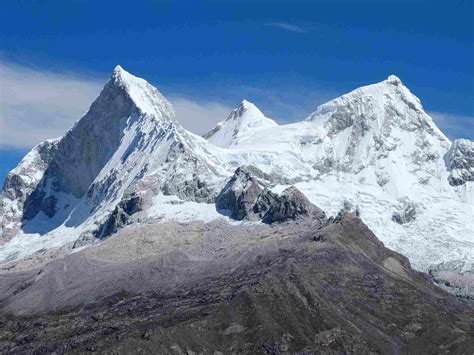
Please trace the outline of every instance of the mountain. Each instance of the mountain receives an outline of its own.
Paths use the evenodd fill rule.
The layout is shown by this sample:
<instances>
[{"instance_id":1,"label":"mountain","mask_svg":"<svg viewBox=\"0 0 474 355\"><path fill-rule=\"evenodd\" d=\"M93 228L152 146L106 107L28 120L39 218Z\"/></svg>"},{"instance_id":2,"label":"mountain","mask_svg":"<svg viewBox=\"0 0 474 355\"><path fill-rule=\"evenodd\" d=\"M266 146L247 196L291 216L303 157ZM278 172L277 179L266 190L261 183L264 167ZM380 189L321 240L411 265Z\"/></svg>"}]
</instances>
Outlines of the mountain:
<instances>
[{"instance_id":1,"label":"mountain","mask_svg":"<svg viewBox=\"0 0 474 355\"><path fill-rule=\"evenodd\" d=\"M271 119L266 117L254 104L246 100L243 100L238 108L234 109L226 119L218 124L210 131L203 136L213 144L220 147L231 147L237 145L241 141L258 130L278 126L278 124Z\"/></svg>"},{"instance_id":2,"label":"mountain","mask_svg":"<svg viewBox=\"0 0 474 355\"><path fill-rule=\"evenodd\" d=\"M472 273L474 269L474 242L472 238L474 227L469 221L473 220L472 155L472 142L451 142L436 126L431 118L424 110L418 98L394 75L381 82L362 87L322 105L304 121L257 131L231 148L245 154L247 164L259 168L260 176L274 185L273 190L279 192L292 183L314 203L333 215L347 202L360 212L361 217L383 242L391 248L409 257L416 268L426 271L440 263L458 260L462 265L462 272ZM454 184L453 176L462 176L458 184Z\"/></svg>"},{"instance_id":3,"label":"mountain","mask_svg":"<svg viewBox=\"0 0 474 355\"><path fill-rule=\"evenodd\" d=\"M225 163L216 156L206 151L214 147L203 139L184 130L176 120L174 109L158 90L144 80L134 76L117 66L99 96L92 104L87 113L59 140L40 144L7 176L3 191L1 221L3 233L2 240L8 242L12 235L17 235L0 253L2 259L15 259L43 249L62 245L78 238L90 238L102 234L100 229L117 205L124 199L156 190L201 202L212 200L212 177L225 174Z\"/></svg>"},{"instance_id":4,"label":"mountain","mask_svg":"<svg viewBox=\"0 0 474 355\"><path fill-rule=\"evenodd\" d=\"M342 208L354 211L388 247L408 257L417 270L438 272L441 267L451 286L467 294L474 294L471 276L474 272L474 226L469 221L473 221L473 143L465 140L450 141L438 128L417 99L398 77L392 75L382 82L362 87L320 106L306 119L298 123L279 125L264 116L256 106L245 101L203 138L182 129L170 103L153 86L117 67L87 113L61 138L40 144L7 176L1 198L0 223L2 227L0 261L9 265L50 255L56 249L63 253L98 242L119 231L137 224L156 224L172 220L182 222L224 220L229 223L255 223L254 213L248 213L247 208L256 204L247 197L258 197L261 193L242 196L245 213L227 214L213 204L225 196L224 201L233 201L237 189L232 188L230 197L224 193L237 169L242 167L262 189L268 190L261 198L280 205L272 207L276 216L289 207L301 209L286 192L298 191L312 203L322 208L328 216L335 216ZM234 221L237 215L242 217L242 222ZM298 190L286 190L292 186Z\"/></svg>"}]
</instances>

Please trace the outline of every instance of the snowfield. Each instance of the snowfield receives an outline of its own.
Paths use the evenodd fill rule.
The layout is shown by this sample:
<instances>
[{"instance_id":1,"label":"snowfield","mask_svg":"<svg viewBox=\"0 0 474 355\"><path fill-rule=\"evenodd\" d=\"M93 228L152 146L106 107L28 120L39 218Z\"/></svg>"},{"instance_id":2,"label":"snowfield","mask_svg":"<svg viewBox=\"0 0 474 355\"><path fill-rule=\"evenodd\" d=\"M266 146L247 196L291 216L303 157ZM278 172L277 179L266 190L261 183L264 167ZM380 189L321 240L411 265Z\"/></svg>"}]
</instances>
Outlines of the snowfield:
<instances>
[{"instance_id":1,"label":"snowfield","mask_svg":"<svg viewBox=\"0 0 474 355\"><path fill-rule=\"evenodd\" d=\"M238 166L251 167L256 178L278 193L293 184L329 215L335 215L345 205L357 210L363 220L388 247L407 256L415 268L425 271L441 263L457 262L457 273L474 273L474 178L473 143L465 140L451 142L437 127L424 110L419 99L394 75L381 82L360 88L320 106L306 119L298 123L279 125L267 117L253 104L246 100L203 138L195 135L181 127L170 103L151 85L117 67L98 98L84 117L62 138L40 144L7 177L1 198L0 223L0 263L8 263L80 240L92 243L97 232L111 216L121 212L121 206L135 196L144 201L140 212L127 223L158 223L171 220L186 222L197 220L207 222L221 218L236 224L215 209L214 199Z\"/></svg>"}]
</instances>

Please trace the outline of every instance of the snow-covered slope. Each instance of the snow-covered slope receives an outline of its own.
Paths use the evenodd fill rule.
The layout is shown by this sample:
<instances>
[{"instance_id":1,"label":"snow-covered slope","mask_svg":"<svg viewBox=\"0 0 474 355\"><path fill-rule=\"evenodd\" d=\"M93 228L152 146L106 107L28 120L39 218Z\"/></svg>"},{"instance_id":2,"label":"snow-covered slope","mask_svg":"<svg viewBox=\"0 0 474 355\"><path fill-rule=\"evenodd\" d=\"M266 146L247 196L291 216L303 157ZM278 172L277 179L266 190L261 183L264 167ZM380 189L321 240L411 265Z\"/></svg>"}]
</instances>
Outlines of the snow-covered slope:
<instances>
[{"instance_id":1,"label":"snow-covered slope","mask_svg":"<svg viewBox=\"0 0 474 355\"><path fill-rule=\"evenodd\" d=\"M212 204L237 167L243 166L257 178L278 193L293 184L317 205L333 216L344 206L354 206L364 221L387 246L408 256L415 267L425 271L439 263L456 261L457 272L474 272L473 154L472 142L462 140L451 143L425 112L418 98L394 75L379 83L362 87L322 105L304 121L280 126L266 117L252 104L246 101L203 138L186 131L180 125L169 102L151 85L118 67L86 115L63 138L36 147L8 177L3 191L1 219L3 231L0 261L10 260L81 239L85 242L106 234L120 228L131 213L142 209L145 213L127 222L156 222L156 218L181 220L222 218Z\"/></svg>"},{"instance_id":2,"label":"snow-covered slope","mask_svg":"<svg viewBox=\"0 0 474 355\"><path fill-rule=\"evenodd\" d=\"M258 130L278 126L276 122L271 119L266 117L254 104L246 100L243 100L238 108L234 109L225 120L217 124L214 128L204 135L204 138L208 139L214 145L222 147L230 147L234 146Z\"/></svg>"}]
</instances>

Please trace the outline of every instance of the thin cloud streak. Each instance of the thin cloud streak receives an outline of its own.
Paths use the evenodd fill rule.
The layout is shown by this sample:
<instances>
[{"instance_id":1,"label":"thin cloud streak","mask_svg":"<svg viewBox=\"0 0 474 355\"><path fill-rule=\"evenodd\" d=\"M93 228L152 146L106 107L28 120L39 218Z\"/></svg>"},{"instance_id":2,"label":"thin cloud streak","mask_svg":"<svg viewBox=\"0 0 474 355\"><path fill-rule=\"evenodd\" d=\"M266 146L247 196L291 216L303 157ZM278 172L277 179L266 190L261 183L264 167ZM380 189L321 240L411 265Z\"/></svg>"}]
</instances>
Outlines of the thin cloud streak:
<instances>
[{"instance_id":1,"label":"thin cloud streak","mask_svg":"<svg viewBox=\"0 0 474 355\"><path fill-rule=\"evenodd\" d=\"M0 61L0 149L21 149L30 148L42 141L63 135L76 121L82 117L99 93L106 80L85 78L69 73L54 73ZM302 120L320 104L339 94L333 92L316 90L308 88L286 91L284 96L280 91L273 92L257 87L246 87L236 86L229 93L241 92L243 97L253 102L268 116L283 124ZM233 107L238 105L239 100L230 106L225 99L215 98L201 98L173 94L167 96L175 108L178 121L187 129L194 133L201 135L209 130L218 122L226 118ZM430 112L437 125L451 138L463 137L474 140L474 117L440 112Z\"/></svg>"},{"instance_id":2,"label":"thin cloud streak","mask_svg":"<svg viewBox=\"0 0 474 355\"><path fill-rule=\"evenodd\" d=\"M293 24L282 22L270 22L265 24L265 25L282 29L286 31L297 33L306 33L307 31L303 28L299 26Z\"/></svg>"},{"instance_id":3,"label":"thin cloud streak","mask_svg":"<svg viewBox=\"0 0 474 355\"><path fill-rule=\"evenodd\" d=\"M436 124L450 139L461 138L465 138L470 140L474 140L474 116L461 115L449 113L437 112L431 111L427 113L432 117Z\"/></svg>"},{"instance_id":4,"label":"thin cloud streak","mask_svg":"<svg viewBox=\"0 0 474 355\"><path fill-rule=\"evenodd\" d=\"M98 81L77 77L70 74L43 71L4 62L0 62L0 147L29 148L47 139L63 135L86 111L100 91L102 84Z\"/></svg>"},{"instance_id":5,"label":"thin cloud streak","mask_svg":"<svg viewBox=\"0 0 474 355\"><path fill-rule=\"evenodd\" d=\"M231 107L218 102L198 100L177 96L171 96L169 99L175 109L178 121L181 123L184 128L196 134L201 135L208 132L211 129L219 122L225 119L229 114L232 109Z\"/></svg>"},{"instance_id":6,"label":"thin cloud streak","mask_svg":"<svg viewBox=\"0 0 474 355\"><path fill-rule=\"evenodd\" d=\"M68 73L54 73L0 61L0 149L16 149L31 148L44 140L61 136L78 120L83 116L98 95L106 80L84 78ZM202 134L208 131L218 122L226 118L232 108L217 102L206 100L198 100L177 95L168 97L175 108L178 120L187 129L197 134Z\"/></svg>"}]
</instances>

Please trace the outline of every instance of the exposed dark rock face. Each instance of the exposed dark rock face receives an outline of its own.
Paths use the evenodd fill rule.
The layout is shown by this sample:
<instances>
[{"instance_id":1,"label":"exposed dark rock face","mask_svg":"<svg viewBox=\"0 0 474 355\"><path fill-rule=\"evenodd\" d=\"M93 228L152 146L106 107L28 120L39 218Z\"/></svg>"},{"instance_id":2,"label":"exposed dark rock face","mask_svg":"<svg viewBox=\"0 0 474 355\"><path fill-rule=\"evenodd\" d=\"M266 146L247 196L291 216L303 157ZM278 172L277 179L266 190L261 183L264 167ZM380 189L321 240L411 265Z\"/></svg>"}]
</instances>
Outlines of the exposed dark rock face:
<instances>
[{"instance_id":1,"label":"exposed dark rock face","mask_svg":"<svg viewBox=\"0 0 474 355\"><path fill-rule=\"evenodd\" d=\"M117 205L113 211L109 216L106 221L97 231L94 236L99 239L103 239L117 232L121 228L126 225L131 215L132 215L141 210L143 206L143 201L142 197L138 194L133 194L126 197Z\"/></svg>"},{"instance_id":2,"label":"exposed dark rock face","mask_svg":"<svg viewBox=\"0 0 474 355\"><path fill-rule=\"evenodd\" d=\"M25 195L25 190L27 187L27 185L19 175L9 173L5 178L3 188L3 192L11 199L24 199Z\"/></svg>"},{"instance_id":3,"label":"exposed dark rock face","mask_svg":"<svg viewBox=\"0 0 474 355\"><path fill-rule=\"evenodd\" d=\"M51 218L56 213L57 207L56 209L57 198L53 195L51 195L44 199L42 202L41 210L49 217Z\"/></svg>"},{"instance_id":4,"label":"exposed dark rock face","mask_svg":"<svg viewBox=\"0 0 474 355\"><path fill-rule=\"evenodd\" d=\"M273 248L248 251L255 258L245 258L237 265L226 260L214 259L205 265L195 260L175 256L163 260L150 258L132 268L128 263L91 264L92 260L71 255L55 268L47 268L38 281L25 274L3 278L0 283L2 308L13 301L47 291L34 284L48 280L61 280L67 268L69 274L75 270L73 260L83 260L84 265L95 265L88 271L107 289L115 274L120 276L115 285L117 291L121 286L128 291L86 300L77 307L25 317L4 315L4 308L0 309L0 351L6 354L67 352L78 353L89 352L129 354L134 353L192 353L215 354L222 353L267 354L304 353L313 354L394 354L471 353L474 345L474 310L431 283L426 275L413 271L406 258L385 248L360 220L350 213L344 213L338 223L326 225L323 229L300 223L279 224L268 228L281 239ZM53 281L49 292L53 300L68 291ZM145 292L133 292L129 285L141 286L148 281L150 289ZM85 287L86 273L76 272L79 287ZM169 279L170 271L177 283L165 288L161 282ZM268 237L268 230L262 230L264 235L256 234L256 238ZM133 282L141 278L141 283Z\"/></svg>"},{"instance_id":5,"label":"exposed dark rock face","mask_svg":"<svg viewBox=\"0 0 474 355\"><path fill-rule=\"evenodd\" d=\"M220 193L216 199L216 208L219 210L229 211L230 217L236 220L242 220L251 216L253 207L263 189L258 182L246 169L239 167Z\"/></svg>"},{"instance_id":6,"label":"exposed dark rock face","mask_svg":"<svg viewBox=\"0 0 474 355\"><path fill-rule=\"evenodd\" d=\"M211 137L220 130L221 130L221 126L219 125L214 126L211 130L201 136L205 139L209 139Z\"/></svg>"},{"instance_id":7,"label":"exposed dark rock face","mask_svg":"<svg viewBox=\"0 0 474 355\"><path fill-rule=\"evenodd\" d=\"M281 195L272 194L272 198L267 205L268 207L267 211L261 220L266 223L284 222L290 220L295 220L301 217L308 217L317 218L322 224L326 220L326 216L324 212L313 204L296 188L292 186L283 191Z\"/></svg>"},{"instance_id":8,"label":"exposed dark rock face","mask_svg":"<svg viewBox=\"0 0 474 355\"><path fill-rule=\"evenodd\" d=\"M36 190L27 196L27 197L24 203L23 219L25 220L29 220L33 218L38 214L41 209L42 204L45 193L41 190Z\"/></svg>"},{"instance_id":9,"label":"exposed dark rock face","mask_svg":"<svg viewBox=\"0 0 474 355\"><path fill-rule=\"evenodd\" d=\"M271 224L277 222L283 222L304 217L311 217L316 218L323 223L326 219L325 213L320 209L313 205L296 187L292 186L283 191L281 195L274 193L267 188L262 188L258 180L244 167L239 167L216 199L216 209L229 211L230 217L237 220L250 219L261 219L263 223Z\"/></svg>"},{"instance_id":10,"label":"exposed dark rock face","mask_svg":"<svg viewBox=\"0 0 474 355\"><path fill-rule=\"evenodd\" d=\"M77 197L81 197L86 193L89 186L111 156L119 144L122 133L120 126L120 120L133 114L136 108L127 93L118 80L112 78L103 89L100 96L94 102L87 113L61 140L57 145L57 152L49 163L42 180L33 194L28 197L24 208L24 218L28 220L34 217L40 210L44 198L48 198L48 184L54 180L53 190L71 193Z\"/></svg>"},{"instance_id":11,"label":"exposed dark rock face","mask_svg":"<svg viewBox=\"0 0 474 355\"><path fill-rule=\"evenodd\" d=\"M26 200L24 206L24 219L28 220L33 218L37 213L41 211L50 218L53 217L57 210L56 205L57 199L54 195L50 195L46 197L44 192L40 190L36 190L31 193Z\"/></svg>"},{"instance_id":12,"label":"exposed dark rock face","mask_svg":"<svg viewBox=\"0 0 474 355\"><path fill-rule=\"evenodd\" d=\"M269 189L265 188L258 196L257 200L252 208L252 212L257 215L259 219L263 219L270 210L279 200L278 194L274 193Z\"/></svg>"},{"instance_id":13,"label":"exposed dark rock face","mask_svg":"<svg viewBox=\"0 0 474 355\"><path fill-rule=\"evenodd\" d=\"M83 196L96 176L107 162L112 154L119 144L123 132L120 128L120 120L136 113L137 109L120 80L115 72L113 76L108 82L97 99L92 104L89 110L83 118L77 122L76 126L67 133L58 145L58 152L48 168L45 176L54 176L58 181L58 188L66 192L70 192L79 198Z\"/></svg>"},{"instance_id":14,"label":"exposed dark rock face","mask_svg":"<svg viewBox=\"0 0 474 355\"><path fill-rule=\"evenodd\" d=\"M456 139L453 143L445 158L447 166L450 172L449 183L454 186L462 185L469 181L474 181L474 142L464 139Z\"/></svg>"},{"instance_id":15,"label":"exposed dark rock face","mask_svg":"<svg viewBox=\"0 0 474 355\"><path fill-rule=\"evenodd\" d=\"M48 166L54 158L56 154L59 141L58 139L48 140L39 144L30 151L15 169L8 173L5 179L2 191L0 193L0 242L7 241L17 234L23 219L32 219L40 210L49 216L55 213L56 209L56 199L53 195L48 201L43 201L46 192L38 191L38 185L41 185L42 177ZM7 204L3 201L4 198L11 201L16 208L6 208ZM24 217L18 212L23 210L24 206L28 206Z\"/></svg>"}]
</instances>

